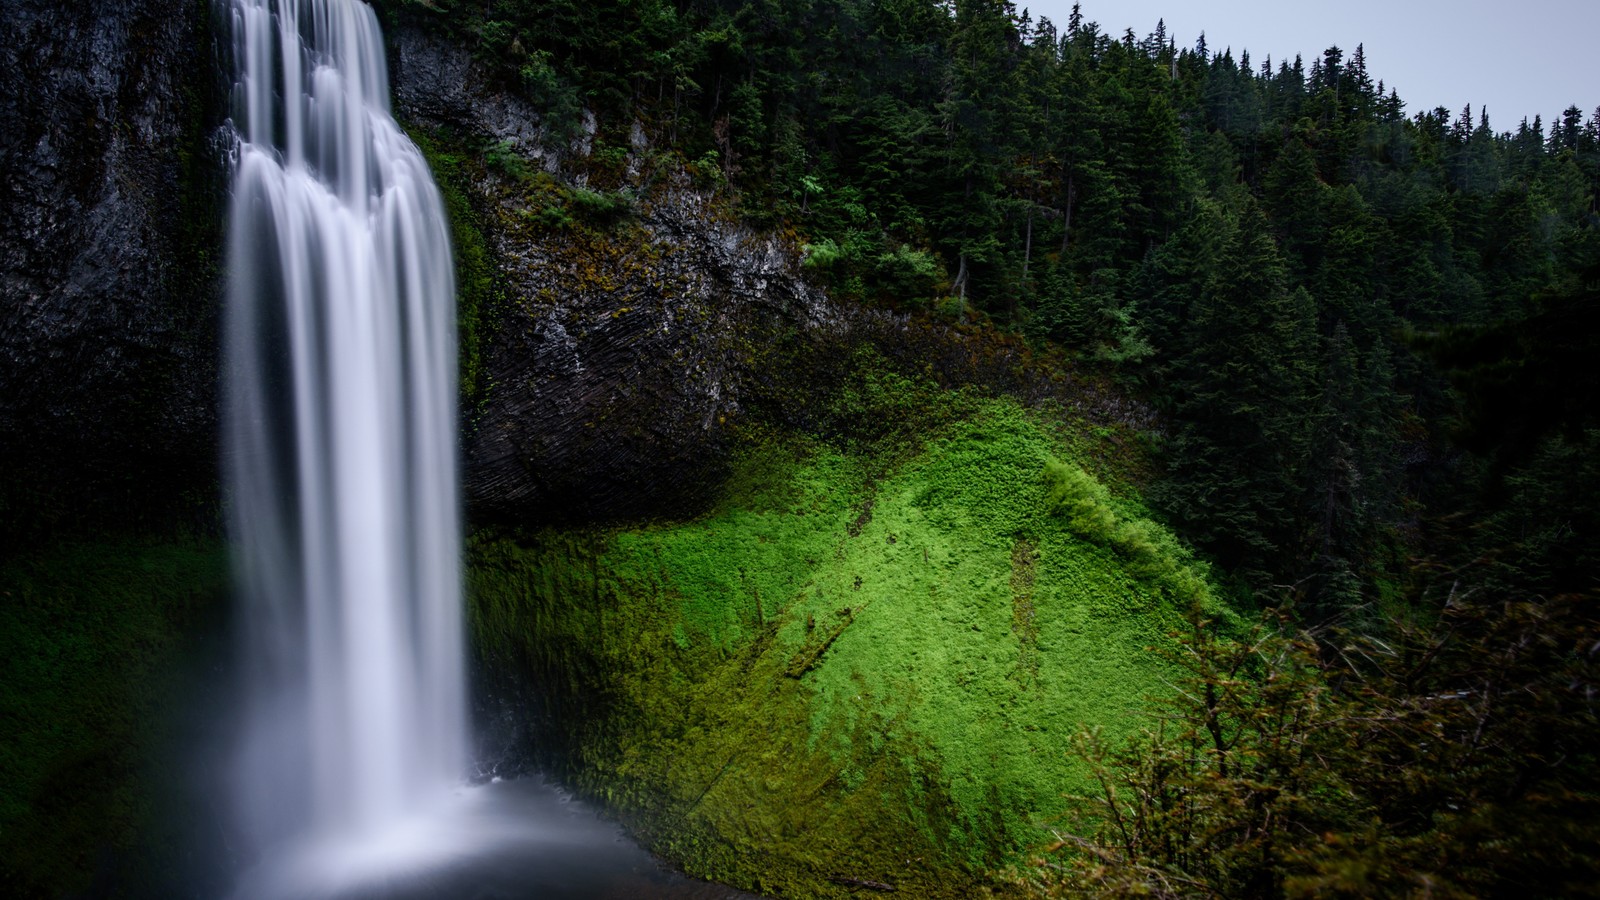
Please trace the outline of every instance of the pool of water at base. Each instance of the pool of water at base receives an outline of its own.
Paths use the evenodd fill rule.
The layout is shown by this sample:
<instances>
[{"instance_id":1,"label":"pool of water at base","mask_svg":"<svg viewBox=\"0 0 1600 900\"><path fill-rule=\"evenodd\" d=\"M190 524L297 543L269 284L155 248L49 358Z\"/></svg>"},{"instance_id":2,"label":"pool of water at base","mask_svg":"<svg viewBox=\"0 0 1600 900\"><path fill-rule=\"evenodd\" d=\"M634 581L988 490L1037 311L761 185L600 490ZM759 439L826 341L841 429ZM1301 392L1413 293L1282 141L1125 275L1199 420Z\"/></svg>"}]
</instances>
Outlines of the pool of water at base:
<instances>
[{"instance_id":1,"label":"pool of water at base","mask_svg":"<svg viewBox=\"0 0 1600 900\"><path fill-rule=\"evenodd\" d=\"M269 856L244 875L233 893L234 900L535 900L762 900L756 895L688 877L673 870L643 849L617 824L602 817L597 810L537 775L464 788L445 812L348 845L322 843Z\"/></svg>"}]
</instances>

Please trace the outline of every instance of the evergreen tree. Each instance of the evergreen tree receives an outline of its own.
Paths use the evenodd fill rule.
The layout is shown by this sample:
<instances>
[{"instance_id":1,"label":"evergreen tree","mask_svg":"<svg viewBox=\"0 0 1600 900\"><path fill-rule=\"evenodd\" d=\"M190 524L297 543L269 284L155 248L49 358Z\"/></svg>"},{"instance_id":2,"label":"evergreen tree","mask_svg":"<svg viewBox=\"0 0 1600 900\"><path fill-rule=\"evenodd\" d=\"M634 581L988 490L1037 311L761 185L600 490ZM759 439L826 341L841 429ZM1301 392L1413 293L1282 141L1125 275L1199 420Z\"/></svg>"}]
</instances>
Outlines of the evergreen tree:
<instances>
[{"instance_id":1,"label":"evergreen tree","mask_svg":"<svg viewBox=\"0 0 1600 900\"><path fill-rule=\"evenodd\" d=\"M1318 176L1314 156L1304 134L1298 131L1286 137L1281 152L1263 180L1263 200L1272 220L1274 232L1280 240L1294 281L1301 282L1317 269L1323 251L1324 225L1323 220L1327 189Z\"/></svg>"},{"instance_id":2,"label":"evergreen tree","mask_svg":"<svg viewBox=\"0 0 1600 900\"><path fill-rule=\"evenodd\" d=\"M1200 543L1259 586L1283 569L1298 532L1297 486L1306 464L1309 433L1308 411L1315 368L1314 309L1308 293L1289 288L1286 269L1261 212L1248 201L1191 313L1191 342L1174 375L1177 429L1169 452L1170 474L1156 496Z\"/></svg>"}]
</instances>

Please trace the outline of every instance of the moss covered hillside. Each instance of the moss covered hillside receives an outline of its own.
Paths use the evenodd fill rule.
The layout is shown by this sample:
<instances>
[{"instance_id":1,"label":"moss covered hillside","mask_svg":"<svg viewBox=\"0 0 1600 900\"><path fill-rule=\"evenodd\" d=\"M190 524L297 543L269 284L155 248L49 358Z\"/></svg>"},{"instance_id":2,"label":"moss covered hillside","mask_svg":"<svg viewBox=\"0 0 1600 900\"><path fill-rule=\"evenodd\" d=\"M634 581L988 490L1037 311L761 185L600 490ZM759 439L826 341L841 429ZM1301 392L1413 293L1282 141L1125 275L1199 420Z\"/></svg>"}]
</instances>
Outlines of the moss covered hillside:
<instances>
[{"instance_id":1,"label":"moss covered hillside","mask_svg":"<svg viewBox=\"0 0 1600 900\"><path fill-rule=\"evenodd\" d=\"M1125 436L1112 429L1083 430L1055 415L964 392L946 393L895 376L866 360L861 380L834 403L841 419L887 423L873 441L831 440L748 428L719 505L694 521L531 533L478 533L468 549L474 644L489 661L527 671L571 776L622 814L657 850L695 874L781 896L843 896L869 882L932 898L1003 889L1005 867L1045 838L1067 795L1087 787L1069 745L1085 726L1120 735L1141 727L1141 697L1163 691L1164 665L1154 652L1194 603L1211 604L1204 575L1128 493L1106 489L1092 472L1115 484Z\"/></svg>"}]
</instances>

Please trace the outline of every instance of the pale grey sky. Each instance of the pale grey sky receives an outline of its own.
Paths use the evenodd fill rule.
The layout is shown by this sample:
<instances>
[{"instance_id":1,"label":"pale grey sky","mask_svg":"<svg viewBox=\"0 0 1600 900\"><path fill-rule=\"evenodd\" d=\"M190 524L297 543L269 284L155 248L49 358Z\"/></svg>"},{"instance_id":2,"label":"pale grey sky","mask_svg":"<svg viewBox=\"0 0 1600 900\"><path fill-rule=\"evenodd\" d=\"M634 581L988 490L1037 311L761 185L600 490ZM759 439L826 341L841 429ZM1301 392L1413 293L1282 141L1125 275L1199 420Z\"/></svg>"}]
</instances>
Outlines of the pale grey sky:
<instances>
[{"instance_id":1,"label":"pale grey sky","mask_svg":"<svg viewBox=\"0 0 1600 900\"><path fill-rule=\"evenodd\" d=\"M1179 45L1192 47L1202 30L1212 51L1249 49L1254 68L1270 54L1274 62L1302 53L1307 67L1327 46L1338 44L1348 58L1358 44L1364 44L1370 76L1399 91L1408 115L1443 105L1456 114L1470 101L1475 115L1486 104L1495 131L1514 130L1521 118L1540 114L1547 124L1569 105L1576 104L1588 117L1600 103L1600 0L1321 0L1315 3L1259 0L1082 0L1083 16L1117 38L1130 26L1140 38L1151 32L1160 18ZM1013 0L1037 17L1047 16L1064 30L1073 0Z\"/></svg>"}]
</instances>

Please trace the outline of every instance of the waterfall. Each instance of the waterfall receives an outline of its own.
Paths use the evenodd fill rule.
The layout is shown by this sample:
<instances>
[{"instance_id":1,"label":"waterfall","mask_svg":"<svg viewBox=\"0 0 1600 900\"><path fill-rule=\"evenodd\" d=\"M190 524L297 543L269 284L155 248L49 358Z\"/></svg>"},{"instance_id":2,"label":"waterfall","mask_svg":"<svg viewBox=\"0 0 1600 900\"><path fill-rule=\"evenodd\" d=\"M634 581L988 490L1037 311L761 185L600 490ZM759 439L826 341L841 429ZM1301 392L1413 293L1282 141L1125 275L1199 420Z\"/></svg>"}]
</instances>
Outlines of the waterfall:
<instances>
[{"instance_id":1,"label":"waterfall","mask_svg":"<svg viewBox=\"0 0 1600 900\"><path fill-rule=\"evenodd\" d=\"M235 143L226 326L225 441L237 575L245 606L247 691L238 798L240 831L253 853L285 843L359 840L416 817L462 782L467 761L456 435L454 283L444 210L423 157L390 116L386 65L376 16L361 0L221 0L231 23L235 78L231 112Z\"/></svg>"}]
</instances>

